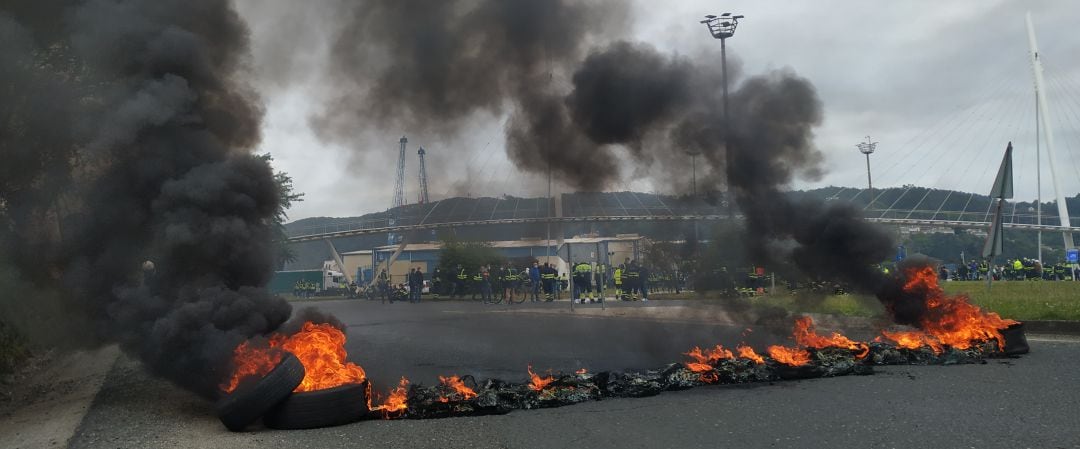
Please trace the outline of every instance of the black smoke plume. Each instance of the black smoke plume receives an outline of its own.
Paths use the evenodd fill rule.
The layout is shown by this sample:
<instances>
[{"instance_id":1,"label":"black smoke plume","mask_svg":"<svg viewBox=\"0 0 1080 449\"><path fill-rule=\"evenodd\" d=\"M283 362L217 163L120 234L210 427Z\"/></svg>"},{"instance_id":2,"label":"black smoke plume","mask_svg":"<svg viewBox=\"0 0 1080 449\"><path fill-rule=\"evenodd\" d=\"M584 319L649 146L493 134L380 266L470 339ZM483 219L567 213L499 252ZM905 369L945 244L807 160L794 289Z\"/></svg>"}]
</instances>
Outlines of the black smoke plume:
<instances>
[{"instance_id":1,"label":"black smoke plume","mask_svg":"<svg viewBox=\"0 0 1080 449\"><path fill-rule=\"evenodd\" d=\"M791 277L841 281L871 292L882 278L873 265L885 259L892 247L889 236L861 220L858 211L843 205L792 203L783 192L798 177L820 177L822 156L813 146L813 129L823 121L822 106L811 83L786 69L742 80L737 60L729 70L731 120L726 123L722 107L722 71L715 58L696 58L662 53L648 44L622 40L617 18L629 18L626 5L563 0L548 2L487 0L439 2L424 8L407 1L367 1L356 4L334 40L331 67L333 86L345 88L313 122L324 137L348 139L358 122L452 134L465 132L466 119L476 113L508 114L506 137L508 157L521 169L539 174L551 170L556 177L576 189L599 190L622 182L624 165L662 185L685 186L690 159L688 153L701 154L706 162L704 180L724 190L731 186L726 199L737 203L747 223L747 252L757 262L775 267Z\"/></svg>"},{"instance_id":2,"label":"black smoke plume","mask_svg":"<svg viewBox=\"0 0 1080 449\"><path fill-rule=\"evenodd\" d=\"M151 371L208 397L228 371L232 349L247 337L272 331L289 318L291 306L265 289L273 269L273 216L279 205L279 191L268 163L247 152L258 142L262 106L247 84L248 31L227 0L175 0L131 1L90 0L86 1L17 1L0 7L0 201L2 265L35 290L34 297L58 297L66 316L78 316L88 332L76 338L89 345L113 342L145 362ZM29 298L4 298L4 317L32 328Z\"/></svg>"},{"instance_id":3,"label":"black smoke plume","mask_svg":"<svg viewBox=\"0 0 1080 449\"><path fill-rule=\"evenodd\" d=\"M545 172L551 163L554 176L576 186L585 185L598 188L618 177L608 166L599 182L584 175L603 162L603 155L593 154L593 146L583 136L567 132L573 128L562 95L566 75L581 61L590 42L621 32L616 26L625 23L629 12L627 2L570 0L451 0L434 2L410 0L371 0L347 3L341 15L346 19L332 39L328 71L331 101L310 121L322 137L349 142L363 129L398 129L404 132L450 136L462 134L469 119L482 112L494 117L510 112L512 125L506 130L511 159L528 171ZM541 142L535 137L547 134L551 139Z\"/></svg>"}]
</instances>

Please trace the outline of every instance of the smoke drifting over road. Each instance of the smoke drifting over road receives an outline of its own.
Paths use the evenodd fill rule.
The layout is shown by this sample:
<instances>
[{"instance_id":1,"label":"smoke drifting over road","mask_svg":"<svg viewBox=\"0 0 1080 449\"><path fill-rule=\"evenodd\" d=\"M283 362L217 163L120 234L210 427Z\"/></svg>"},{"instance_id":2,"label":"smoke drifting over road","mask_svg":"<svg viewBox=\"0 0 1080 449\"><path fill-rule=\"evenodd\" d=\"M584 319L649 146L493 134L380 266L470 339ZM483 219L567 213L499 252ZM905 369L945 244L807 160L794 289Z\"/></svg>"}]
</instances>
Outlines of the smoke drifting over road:
<instances>
[{"instance_id":1,"label":"smoke drifting over road","mask_svg":"<svg viewBox=\"0 0 1080 449\"><path fill-rule=\"evenodd\" d=\"M40 1L0 7L0 203L2 262L28 283L57 291L67 312L87 319L86 343L115 342L147 363L151 370L203 395L214 395L237 343L274 330L289 318L290 306L264 288L272 273L273 217L279 206L279 193L267 163L246 153L258 142L262 107L247 84L248 36L243 22L226 0L125 2L90 0L79 3ZM819 174L821 157L812 144L813 130L822 120L821 105L811 83L786 70L742 80L732 68L732 122L723 123L719 67L622 39L620 27L630 15L626 2L497 0L443 1L372 0L340 4L344 24L334 29L328 74L335 97L311 122L324 138L348 141L359 128L384 128L454 135L467 132L468 118L479 113L509 117L505 131L509 158L525 171L552 174L575 189L601 189L622 181L618 159L664 183L686 178L687 151L701 152L712 173L729 179L750 231L745 240L755 256L772 257L770 264L812 277L845 280L872 292L881 278L870 266L888 256L890 239L861 220L852 208L792 203L780 192L797 176ZM153 261L154 270L140 271L145 260Z\"/></svg>"},{"instance_id":2,"label":"smoke drifting over road","mask_svg":"<svg viewBox=\"0 0 1080 449\"><path fill-rule=\"evenodd\" d=\"M279 205L279 193L268 163L247 153L258 141L262 110L258 99L245 84L248 40L246 28L228 1L164 1L124 2L93 0L82 2L36 1L0 7L0 159L4 160L0 184L0 240L5 267L36 288L36 296L52 290L68 315L78 315L90 331L77 337L82 344L119 342L125 351L142 359L153 372L209 397L227 371L233 348L248 337L273 330L290 317L290 306L264 289L272 273L273 216ZM14 298L3 303L6 318L18 321L20 310L31 306L14 303L28 298ZM145 260L153 261L153 270L142 271Z\"/></svg>"}]
</instances>

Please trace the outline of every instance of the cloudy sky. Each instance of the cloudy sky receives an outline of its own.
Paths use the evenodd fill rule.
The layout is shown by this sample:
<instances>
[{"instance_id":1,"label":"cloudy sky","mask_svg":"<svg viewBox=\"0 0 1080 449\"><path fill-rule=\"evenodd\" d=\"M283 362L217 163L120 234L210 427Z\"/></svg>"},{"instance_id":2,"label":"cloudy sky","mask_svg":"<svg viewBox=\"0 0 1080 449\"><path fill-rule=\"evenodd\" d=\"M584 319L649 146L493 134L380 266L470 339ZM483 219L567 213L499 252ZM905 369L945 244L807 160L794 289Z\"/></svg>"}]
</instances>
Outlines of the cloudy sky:
<instances>
[{"instance_id":1,"label":"cloudy sky","mask_svg":"<svg viewBox=\"0 0 1080 449\"><path fill-rule=\"evenodd\" d=\"M1023 13L1032 11L1046 76L1057 155L1057 173L1068 197L1080 193L1080 99L1080 42L1073 27L1080 17L1080 5L1067 1L1006 1L1000 0L873 2L861 1L708 1L686 0L669 2L638 1L609 18L616 30L589 36L586 47L602 48L608 33L620 39L647 43L663 53L698 60L720 57L719 45L699 22L703 15L729 11L746 16L728 45L729 60L746 76L787 67L813 83L824 106L825 120L816 133L816 145L824 155L824 177L794 182L792 189L832 185L866 187L865 161L854 145L869 135L879 144L872 160L875 187L917 185L981 192L988 190L1007 140L1014 141L1017 193L1021 198L1035 198L1035 100ZM479 111L462 118L459 132L397 129L359 120L349 138L329 138L315 129L312 118L326 113L327 107L346 95L328 73L331 49L347 25L342 15L364 13L348 1L238 0L238 9L252 28L254 84L265 100L264 138L259 150L274 154L276 168L290 173L306 200L293 208L289 218L356 215L386 209L391 203L399 137L408 136L407 201L416 201L417 144L425 147L432 199L455 195L492 196L543 196L546 192L546 177L519 171L507 156L504 128L510 116L506 112ZM677 183L658 182L641 168L627 170L608 188L675 193ZM1054 195L1045 153L1042 157L1044 199Z\"/></svg>"}]
</instances>

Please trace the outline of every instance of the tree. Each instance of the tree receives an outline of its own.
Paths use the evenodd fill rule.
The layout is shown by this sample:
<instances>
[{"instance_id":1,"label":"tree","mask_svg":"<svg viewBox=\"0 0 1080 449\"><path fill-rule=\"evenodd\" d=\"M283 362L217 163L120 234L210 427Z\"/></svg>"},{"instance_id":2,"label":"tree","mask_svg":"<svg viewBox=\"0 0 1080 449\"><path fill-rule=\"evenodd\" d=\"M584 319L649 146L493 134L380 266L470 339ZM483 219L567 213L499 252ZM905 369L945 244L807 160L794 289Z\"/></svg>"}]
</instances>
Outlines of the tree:
<instances>
[{"instance_id":1,"label":"tree","mask_svg":"<svg viewBox=\"0 0 1080 449\"><path fill-rule=\"evenodd\" d=\"M442 241L442 251L440 252L439 267L442 272L456 276L459 272L458 268L459 264L470 275L477 272L479 267L484 265L499 266L505 263L505 258L501 255L487 242L464 242L452 239L447 239Z\"/></svg>"},{"instance_id":2,"label":"tree","mask_svg":"<svg viewBox=\"0 0 1080 449\"><path fill-rule=\"evenodd\" d=\"M275 258L275 266L283 268L285 264L295 261L296 255L293 249L289 246L287 241L288 237L284 225L288 218L287 211L294 203L303 201L304 193L295 192L293 186L293 179L284 171L275 171L274 175L279 193L279 204L274 216L274 230L276 247ZM271 166L273 159L271 154L267 153L257 156Z\"/></svg>"}]
</instances>

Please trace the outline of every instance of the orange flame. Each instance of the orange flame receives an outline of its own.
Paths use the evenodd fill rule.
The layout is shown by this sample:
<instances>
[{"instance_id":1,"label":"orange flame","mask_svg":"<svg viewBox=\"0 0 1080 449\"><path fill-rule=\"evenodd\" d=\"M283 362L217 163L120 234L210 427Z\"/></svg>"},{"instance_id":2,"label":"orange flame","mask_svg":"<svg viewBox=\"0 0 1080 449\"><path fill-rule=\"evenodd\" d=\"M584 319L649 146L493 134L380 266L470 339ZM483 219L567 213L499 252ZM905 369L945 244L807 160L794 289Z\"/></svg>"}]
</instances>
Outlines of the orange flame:
<instances>
[{"instance_id":1,"label":"orange flame","mask_svg":"<svg viewBox=\"0 0 1080 449\"><path fill-rule=\"evenodd\" d=\"M714 348L703 350L696 346L688 352L684 354L695 360L691 362L684 362L684 365L690 370L694 372L706 372L712 370L714 364L722 360L729 360L735 358L732 352L718 344Z\"/></svg>"},{"instance_id":2,"label":"orange flame","mask_svg":"<svg viewBox=\"0 0 1080 449\"><path fill-rule=\"evenodd\" d=\"M584 375L587 373L587 369L586 368L582 368L580 369L575 371L575 374L580 375Z\"/></svg>"},{"instance_id":3,"label":"orange flame","mask_svg":"<svg viewBox=\"0 0 1080 449\"><path fill-rule=\"evenodd\" d=\"M768 355L780 363L792 366L801 366L810 363L810 353L804 349L796 348L792 348L776 345L772 345L767 348Z\"/></svg>"},{"instance_id":4,"label":"orange flame","mask_svg":"<svg viewBox=\"0 0 1080 449\"><path fill-rule=\"evenodd\" d=\"M700 373L699 377L702 382L709 383L713 383L719 380L718 376L713 370L713 365L721 360L730 359L734 359L733 353L718 344L714 348L703 350L696 346L688 352L684 354L695 360L691 362L684 362L684 366L692 372Z\"/></svg>"},{"instance_id":5,"label":"orange flame","mask_svg":"<svg viewBox=\"0 0 1080 449\"><path fill-rule=\"evenodd\" d=\"M806 315L795 320L793 332L793 336L797 344L801 346L818 349L833 347L858 351L856 358L860 359L866 357L869 353L869 346L864 343L853 341L836 331L829 337L822 336L816 333L813 327L813 319Z\"/></svg>"},{"instance_id":6,"label":"orange flame","mask_svg":"<svg viewBox=\"0 0 1080 449\"><path fill-rule=\"evenodd\" d=\"M904 292L923 297L927 311L920 320L919 327L942 344L959 349L967 349L977 342L996 340L999 349L1004 347L1005 342L1000 330L1017 323L1013 320L1001 318L997 313L983 311L977 306L971 304L966 296L962 295L949 296L944 293L938 282L938 277L932 266L927 266L919 268L910 268L905 271L907 279L904 286Z\"/></svg>"},{"instance_id":7,"label":"orange flame","mask_svg":"<svg viewBox=\"0 0 1080 449\"><path fill-rule=\"evenodd\" d=\"M440 382L444 385L452 389L462 396L464 400L468 400L477 396L477 393L472 389L465 385L459 377L455 375L448 377L439 376ZM450 400L444 396L439 398L441 402L447 402Z\"/></svg>"},{"instance_id":8,"label":"orange flame","mask_svg":"<svg viewBox=\"0 0 1080 449\"><path fill-rule=\"evenodd\" d=\"M759 355L749 346L741 344L736 347L739 357L745 358L753 361L757 364L765 364L764 358Z\"/></svg>"},{"instance_id":9,"label":"orange flame","mask_svg":"<svg viewBox=\"0 0 1080 449\"><path fill-rule=\"evenodd\" d=\"M901 331L891 332L883 329L882 333L886 338L894 342L897 347L907 349L918 349L924 347L929 347L937 354L943 353L943 348L939 340L933 336L921 331Z\"/></svg>"},{"instance_id":10,"label":"orange flame","mask_svg":"<svg viewBox=\"0 0 1080 449\"><path fill-rule=\"evenodd\" d=\"M542 391L546 386L554 381L554 378L550 374L546 377L542 377L534 373L531 369L531 365L528 365L528 371L531 379L530 383L529 388L535 391Z\"/></svg>"},{"instance_id":11,"label":"orange flame","mask_svg":"<svg viewBox=\"0 0 1080 449\"><path fill-rule=\"evenodd\" d=\"M245 341L235 348L233 360L235 367L233 374L228 381L219 385L220 389L227 394L235 390L243 379L253 376L263 377L281 362L282 355L280 351L252 347L250 341Z\"/></svg>"},{"instance_id":12,"label":"orange flame","mask_svg":"<svg viewBox=\"0 0 1080 449\"><path fill-rule=\"evenodd\" d=\"M296 355L305 367L305 376L302 382L294 391L298 392L313 391L331 388L346 384L362 383L367 377L361 366L346 361L347 353L344 348L346 337L342 331L327 323L317 324L306 322L298 333L288 337L278 335L271 339L271 346L277 346Z\"/></svg>"},{"instance_id":13,"label":"orange flame","mask_svg":"<svg viewBox=\"0 0 1080 449\"><path fill-rule=\"evenodd\" d=\"M399 380L399 385L391 391L389 397L380 405L370 409L374 411L382 411L385 419L399 416L407 410L407 397L409 381L404 376Z\"/></svg>"},{"instance_id":14,"label":"orange flame","mask_svg":"<svg viewBox=\"0 0 1080 449\"><path fill-rule=\"evenodd\" d=\"M313 391L332 388L346 384L362 383L367 377L361 366L346 361L347 353L344 348L346 337L342 331L327 323L317 324L306 321L299 332L290 336L275 334L270 337L268 348L255 347L245 341L234 350L234 361L235 369L229 381L219 386L227 393L232 392L243 378L254 375L264 375L280 362L281 356L278 350L285 350L295 355L305 367L305 376L295 392Z\"/></svg>"}]
</instances>

